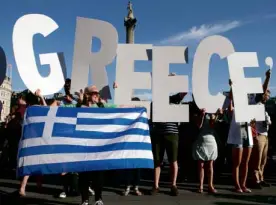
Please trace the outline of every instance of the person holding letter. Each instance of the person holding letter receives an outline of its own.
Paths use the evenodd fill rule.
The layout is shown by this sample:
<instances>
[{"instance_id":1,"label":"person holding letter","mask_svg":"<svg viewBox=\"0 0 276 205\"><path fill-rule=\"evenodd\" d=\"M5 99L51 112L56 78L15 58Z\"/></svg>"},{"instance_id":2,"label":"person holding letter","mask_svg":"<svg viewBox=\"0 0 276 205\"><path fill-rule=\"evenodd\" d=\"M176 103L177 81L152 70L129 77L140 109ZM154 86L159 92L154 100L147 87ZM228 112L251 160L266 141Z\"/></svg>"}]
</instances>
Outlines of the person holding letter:
<instances>
[{"instance_id":1,"label":"person holding letter","mask_svg":"<svg viewBox=\"0 0 276 205\"><path fill-rule=\"evenodd\" d=\"M269 127L271 123L270 117L266 111L265 112L265 121L257 121L254 128L253 129L255 128L256 132L256 134L254 138L254 144L252 152L252 160L251 160L253 171L253 177L254 179L252 188L260 189L263 187L269 187L270 185L264 181L264 174L263 176L265 165L266 165L268 150L268 133ZM268 90L268 86L271 74L271 70L266 71L266 78L264 83L263 86L264 93L262 94L257 94L255 99L255 103L260 104L265 104L270 97L270 91Z\"/></svg>"},{"instance_id":2,"label":"person holding letter","mask_svg":"<svg viewBox=\"0 0 276 205\"><path fill-rule=\"evenodd\" d=\"M218 136L214 128L215 128L215 124L219 116L223 114L223 113L222 109L219 109L216 114L212 114L206 113L205 109L202 109L197 122L197 125L199 129L199 134L197 139L193 147L193 158L198 161L198 168L200 183L198 193L203 193L204 173L204 169L206 164L208 171L208 192L211 193L217 193L217 191L214 187L213 182L213 163L217 158L218 157L217 136Z\"/></svg>"},{"instance_id":3,"label":"person holding letter","mask_svg":"<svg viewBox=\"0 0 276 205\"><path fill-rule=\"evenodd\" d=\"M232 82L233 81L229 80L230 90L230 96L229 114L232 119L231 121L230 128L228 136L228 144L232 145L232 160L233 162L232 167L232 173L235 185L235 191L238 193L251 193L251 190L247 188L246 184L247 180L248 170L248 165L250 158L252 150L253 144L252 130L250 124L255 123L255 120L252 120L250 123L246 122L240 123L236 122L235 118L235 114L233 98L232 91Z\"/></svg>"},{"instance_id":4,"label":"person holding letter","mask_svg":"<svg viewBox=\"0 0 276 205\"><path fill-rule=\"evenodd\" d=\"M152 190L152 195L158 194L159 190L159 182L161 170L161 164L162 164L165 152L166 151L170 163L171 175L171 195L176 196L178 195L178 190L176 184L178 172L178 165L177 161L178 155L178 144L179 138L178 123L172 122L167 122L163 123L159 122L160 123L153 123L154 136L152 136L152 146L154 158L155 167L154 174L154 186ZM180 104L183 99L188 93L179 93L174 95L170 96L170 104Z\"/></svg>"}]
</instances>

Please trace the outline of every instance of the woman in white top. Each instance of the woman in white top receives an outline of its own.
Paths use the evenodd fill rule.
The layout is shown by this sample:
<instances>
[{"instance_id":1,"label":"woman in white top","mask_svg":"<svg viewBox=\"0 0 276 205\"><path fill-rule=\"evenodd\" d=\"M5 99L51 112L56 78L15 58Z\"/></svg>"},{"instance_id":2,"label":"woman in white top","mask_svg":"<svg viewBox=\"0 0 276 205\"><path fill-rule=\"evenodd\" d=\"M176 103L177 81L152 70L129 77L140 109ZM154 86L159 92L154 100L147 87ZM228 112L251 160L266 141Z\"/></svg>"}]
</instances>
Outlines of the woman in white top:
<instances>
[{"instance_id":1,"label":"woman in white top","mask_svg":"<svg viewBox=\"0 0 276 205\"><path fill-rule=\"evenodd\" d=\"M249 122L240 123L236 122L235 117L234 105L232 97L232 83L229 79L230 91L230 97L229 114L232 119L231 121L230 128L228 136L228 144L232 145L232 159L233 165L232 163L233 168L232 173L235 185L235 191L239 193L251 193L251 190L246 187L247 176L248 172L248 165L251 154L253 143L252 132L250 124L254 122L247 123Z\"/></svg>"}]
</instances>

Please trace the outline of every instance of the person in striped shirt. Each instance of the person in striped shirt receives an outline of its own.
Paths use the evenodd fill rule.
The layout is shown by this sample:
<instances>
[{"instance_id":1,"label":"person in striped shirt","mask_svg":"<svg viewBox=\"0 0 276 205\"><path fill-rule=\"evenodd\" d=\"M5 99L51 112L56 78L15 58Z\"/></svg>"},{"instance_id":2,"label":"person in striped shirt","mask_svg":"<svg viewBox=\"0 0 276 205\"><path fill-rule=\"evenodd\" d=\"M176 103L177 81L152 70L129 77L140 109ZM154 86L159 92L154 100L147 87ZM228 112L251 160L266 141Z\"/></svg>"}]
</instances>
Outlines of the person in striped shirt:
<instances>
[{"instance_id":1,"label":"person in striped shirt","mask_svg":"<svg viewBox=\"0 0 276 205\"><path fill-rule=\"evenodd\" d=\"M158 194L159 190L159 182L161 170L161 164L162 164L165 152L166 151L170 165L171 171L171 195L176 196L178 195L178 190L176 184L178 172L178 165L177 161L178 155L178 144L179 138L178 123L172 122L167 122L165 123L153 123L153 127L152 146L154 158L155 167L154 176L154 186L152 190L152 195ZM178 93L178 94L170 96L170 104L180 104L183 99L187 93Z\"/></svg>"}]
</instances>

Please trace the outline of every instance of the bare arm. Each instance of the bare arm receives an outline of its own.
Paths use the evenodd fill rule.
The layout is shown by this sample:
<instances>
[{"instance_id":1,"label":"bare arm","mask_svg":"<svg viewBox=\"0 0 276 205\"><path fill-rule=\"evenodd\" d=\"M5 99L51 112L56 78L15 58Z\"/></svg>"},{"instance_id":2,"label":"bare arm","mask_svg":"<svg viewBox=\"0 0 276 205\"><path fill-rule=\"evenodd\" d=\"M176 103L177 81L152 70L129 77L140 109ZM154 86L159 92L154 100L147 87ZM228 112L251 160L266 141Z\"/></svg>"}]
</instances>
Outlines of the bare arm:
<instances>
[{"instance_id":1,"label":"bare arm","mask_svg":"<svg viewBox=\"0 0 276 205\"><path fill-rule=\"evenodd\" d=\"M47 106L47 104L44 98L41 94L41 93L40 89L37 89L35 93L36 96L40 98L41 103L42 104L40 105Z\"/></svg>"},{"instance_id":2,"label":"bare arm","mask_svg":"<svg viewBox=\"0 0 276 205\"><path fill-rule=\"evenodd\" d=\"M269 83L271 74L271 70L270 69L266 72L266 76L263 86L263 90L265 94L268 89L268 87Z\"/></svg>"},{"instance_id":3,"label":"bare arm","mask_svg":"<svg viewBox=\"0 0 276 205\"><path fill-rule=\"evenodd\" d=\"M50 106L59 106L59 101L55 100Z\"/></svg>"},{"instance_id":4,"label":"bare arm","mask_svg":"<svg viewBox=\"0 0 276 205\"><path fill-rule=\"evenodd\" d=\"M197 124L198 128L201 128L203 124L205 113L205 109L202 109L199 117L197 121Z\"/></svg>"}]
</instances>

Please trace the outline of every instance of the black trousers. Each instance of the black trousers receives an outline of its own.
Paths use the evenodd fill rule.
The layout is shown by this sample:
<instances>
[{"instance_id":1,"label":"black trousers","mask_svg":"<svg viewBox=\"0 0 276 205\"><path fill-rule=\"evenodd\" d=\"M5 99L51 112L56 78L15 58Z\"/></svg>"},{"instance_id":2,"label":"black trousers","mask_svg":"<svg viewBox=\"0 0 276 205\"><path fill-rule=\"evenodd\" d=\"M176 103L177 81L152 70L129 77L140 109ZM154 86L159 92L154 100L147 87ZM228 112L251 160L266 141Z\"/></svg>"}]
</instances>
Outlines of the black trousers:
<instances>
[{"instance_id":1,"label":"black trousers","mask_svg":"<svg viewBox=\"0 0 276 205\"><path fill-rule=\"evenodd\" d=\"M140 169L127 169L126 171L125 169L126 185L127 186L131 186L131 185L135 187L138 186L139 186L141 176L140 178Z\"/></svg>"},{"instance_id":2,"label":"black trousers","mask_svg":"<svg viewBox=\"0 0 276 205\"><path fill-rule=\"evenodd\" d=\"M87 172L79 173L79 187L82 199L82 202L89 200L89 193L88 189L89 189L90 182L92 179L92 186L94 190L95 194L95 201L101 200L102 198L102 193L104 181L104 171L94 171L92 172Z\"/></svg>"}]
</instances>

